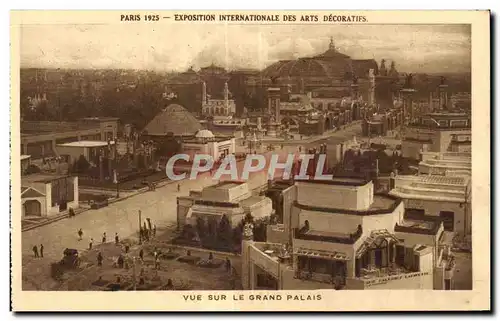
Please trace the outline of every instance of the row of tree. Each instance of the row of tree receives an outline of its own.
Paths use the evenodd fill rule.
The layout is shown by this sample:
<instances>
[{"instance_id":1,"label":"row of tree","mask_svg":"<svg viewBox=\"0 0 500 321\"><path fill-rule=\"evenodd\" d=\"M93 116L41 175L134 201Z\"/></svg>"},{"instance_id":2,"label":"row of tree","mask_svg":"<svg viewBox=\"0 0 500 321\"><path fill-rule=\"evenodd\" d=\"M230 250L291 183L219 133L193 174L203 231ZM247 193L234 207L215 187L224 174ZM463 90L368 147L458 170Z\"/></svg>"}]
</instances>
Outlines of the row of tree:
<instances>
[{"instance_id":1,"label":"row of tree","mask_svg":"<svg viewBox=\"0 0 500 321\"><path fill-rule=\"evenodd\" d=\"M248 214L233 228L227 215L223 215L219 220L217 217L210 217L206 219L202 216L197 217L195 226L190 224L186 224L179 239L176 240L179 242L200 246L204 248L222 251L233 252L239 252L241 248L243 230L246 223L251 223L254 225L253 232L255 241L266 242L266 230L269 223L269 219L262 219L256 220L249 214Z\"/></svg>"}]
</instances>

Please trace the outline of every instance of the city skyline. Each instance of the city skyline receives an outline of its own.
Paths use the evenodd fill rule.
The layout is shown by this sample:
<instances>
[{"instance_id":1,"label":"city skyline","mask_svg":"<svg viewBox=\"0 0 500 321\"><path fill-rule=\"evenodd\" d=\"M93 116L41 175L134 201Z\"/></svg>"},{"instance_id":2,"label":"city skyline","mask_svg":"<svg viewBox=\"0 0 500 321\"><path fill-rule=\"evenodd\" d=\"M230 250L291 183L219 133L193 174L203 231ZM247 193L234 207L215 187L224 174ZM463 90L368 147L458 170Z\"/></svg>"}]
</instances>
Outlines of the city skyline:
<instances>
[{"instance_id":1,"label":"city skyline","mask_svg":"<svg viewBox=\"0 0 500 321\"><path fill-rule=\"evenodd\" d=\"M146 25L103 25L81 26L30 25L22 27L20 43L21 68L103 69L140 69L160 71L183 71L192 66L196 69L213 64L230 69L262 69L277 61L317 55L327 50L331 38L337 50L356 59L369 59L395 61L398 70L404 72L444 73L449 72L470 72L471 44L470 25L393 25L379 26L375 29L368 25L320 26L293 26L191 25L180 32L172 32L171 25L150 26Z\"/></svg>"}]
</instances>

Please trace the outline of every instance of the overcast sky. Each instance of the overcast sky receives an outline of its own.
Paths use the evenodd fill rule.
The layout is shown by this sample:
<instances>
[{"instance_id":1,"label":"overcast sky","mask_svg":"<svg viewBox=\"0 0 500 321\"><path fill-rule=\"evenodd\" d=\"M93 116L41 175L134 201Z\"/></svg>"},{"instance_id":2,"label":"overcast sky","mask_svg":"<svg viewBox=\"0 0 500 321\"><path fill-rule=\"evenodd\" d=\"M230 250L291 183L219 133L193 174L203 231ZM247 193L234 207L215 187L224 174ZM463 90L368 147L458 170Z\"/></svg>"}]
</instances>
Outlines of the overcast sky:
<instances>
[{"instance_id":1,"label":"overcast sky","mask_svg":"<svg viewBox=\"0 0 500 321\"><path fill-rule=\"evenodd\" d=\"M399 71L426 72L459 72L470 71L470 58L471 44L470 27L466 25L338 25L334 26L316 25L274 25L270 26L256 25L177 25L167 24L154 26L146 24L122 24L118 25L71 25L23 26L21 32L21 67L84 68L126 68L182 71L191 66L198 68L214 63L230 69L243 68L262 68L280 59L288 59L319 54L328 48L329 41L332 36L337 49L355 59L395 60Z\"/></svg>"}]
</instances>

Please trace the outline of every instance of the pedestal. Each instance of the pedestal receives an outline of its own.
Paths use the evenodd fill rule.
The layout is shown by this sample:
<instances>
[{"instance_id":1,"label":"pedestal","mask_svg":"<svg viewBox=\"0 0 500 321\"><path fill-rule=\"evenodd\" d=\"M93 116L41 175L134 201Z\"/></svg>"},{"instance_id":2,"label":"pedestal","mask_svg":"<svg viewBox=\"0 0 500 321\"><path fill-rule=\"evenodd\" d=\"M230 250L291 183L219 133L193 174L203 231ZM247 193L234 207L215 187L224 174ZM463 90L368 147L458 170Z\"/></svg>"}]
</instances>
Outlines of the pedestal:
<instances>
[{"instance_id":1,"label":"pedestal","mask_svg":"<svg viewBox=\"0 0 500 321\"><path fill-rule=\"evenodd\" d=\"M278 129L279 124L273 123L269 125L267 135L271 137L277 137L278 135Z\"/></svg>"}]
</instances>

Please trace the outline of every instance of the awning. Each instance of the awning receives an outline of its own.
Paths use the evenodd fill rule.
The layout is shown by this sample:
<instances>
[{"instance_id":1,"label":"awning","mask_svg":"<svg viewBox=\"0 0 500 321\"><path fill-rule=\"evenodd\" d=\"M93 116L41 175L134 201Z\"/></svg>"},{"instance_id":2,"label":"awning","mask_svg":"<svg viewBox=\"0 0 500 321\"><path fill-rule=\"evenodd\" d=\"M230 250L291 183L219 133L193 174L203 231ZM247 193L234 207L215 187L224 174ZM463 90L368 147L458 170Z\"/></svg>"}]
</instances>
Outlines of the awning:
<instances>
[{"instance_id":1,"label":"awning","mask_svg":"<svg viewBox=\"0 0 500 321\"><path fill-rule=\"evenodd\" d=\"M358 258L362 256L368 249L373 248L378 248L384 240L391 240L395 242L395 243L399 243L400 242L398 238L384 229L385 230L379 230L371 232L370 236L367 237L356 253L356 258Z\"/></svg>"}]
</instances>

